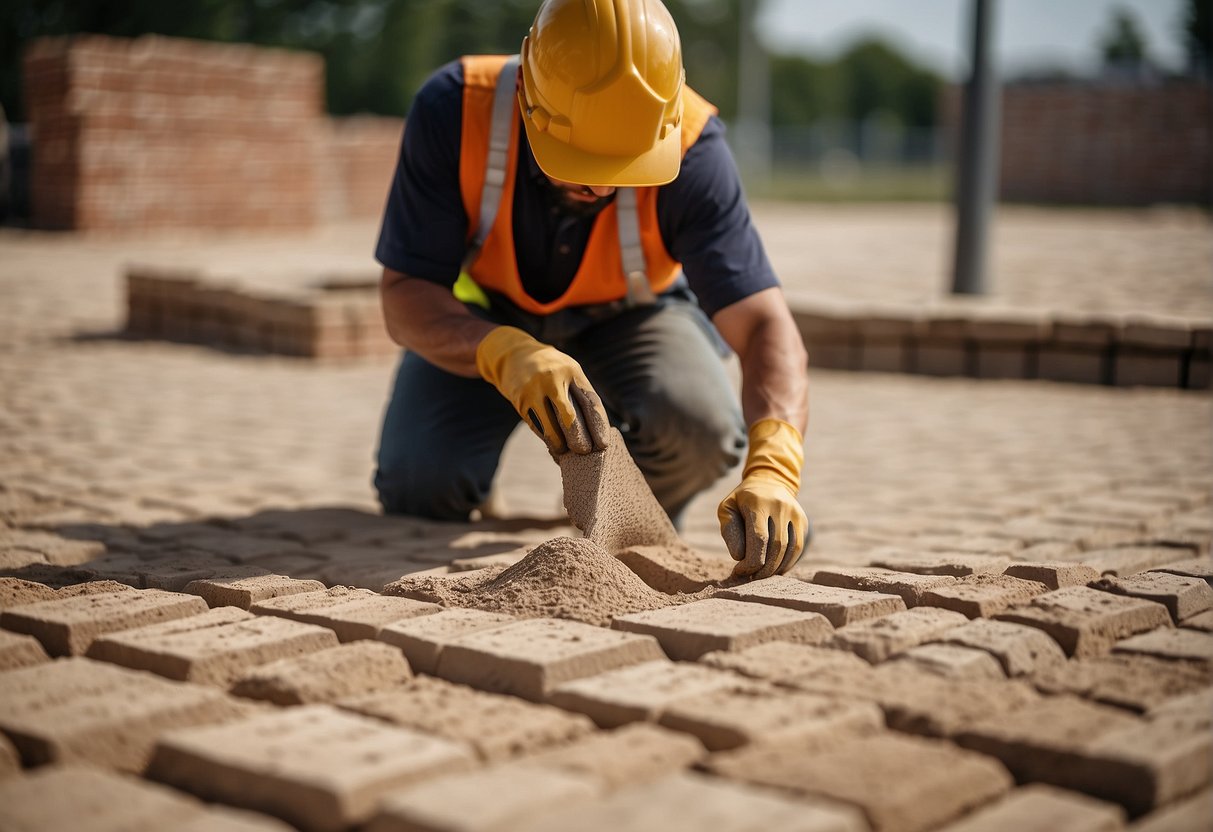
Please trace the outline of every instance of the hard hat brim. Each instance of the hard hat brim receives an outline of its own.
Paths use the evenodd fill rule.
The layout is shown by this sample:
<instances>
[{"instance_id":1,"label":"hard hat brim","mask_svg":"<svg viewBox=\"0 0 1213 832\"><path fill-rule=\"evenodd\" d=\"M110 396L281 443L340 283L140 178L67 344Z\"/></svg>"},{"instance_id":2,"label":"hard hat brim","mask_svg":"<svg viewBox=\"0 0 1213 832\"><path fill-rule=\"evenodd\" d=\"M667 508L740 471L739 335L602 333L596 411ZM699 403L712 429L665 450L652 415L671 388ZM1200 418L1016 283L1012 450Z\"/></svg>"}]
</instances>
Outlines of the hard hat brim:
<instances>
[{"instance_id":1,"label":"hard hat brim","mask_svg":"<svg viewBox=\"0 0 1213 832\"><path fill-rule=\"evenodd\" d=\"M551 178L580 185L603 187L649 187L667 184L675 179L679 173L681 160L681 126L671 130L649 150L638 156L605 156L586 153L540 130L523 114L522 121L535 159L542 172Z\"/></svg>"}]
</instances>

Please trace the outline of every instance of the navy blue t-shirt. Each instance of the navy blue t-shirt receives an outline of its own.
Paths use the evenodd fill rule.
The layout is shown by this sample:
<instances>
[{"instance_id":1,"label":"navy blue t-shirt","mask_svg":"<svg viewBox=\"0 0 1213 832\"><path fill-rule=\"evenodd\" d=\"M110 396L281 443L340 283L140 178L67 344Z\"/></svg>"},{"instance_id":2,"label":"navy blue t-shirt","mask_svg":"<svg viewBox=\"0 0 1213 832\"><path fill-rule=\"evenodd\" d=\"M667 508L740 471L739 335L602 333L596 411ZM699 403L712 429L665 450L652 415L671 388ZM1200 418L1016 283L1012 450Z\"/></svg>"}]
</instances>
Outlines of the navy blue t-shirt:
<instances>
[{"instance_id":1,"label":"navy blue t-shirt","mask_svg":"<svg viewBox=\"0 0 1213 832\"><path fill-rule=\"evenodd\" d=\"M390 269L447 286L454 286L467 248L468 219L460 195L459 160L462 119L463 69L457 60L436 71L419 90L410 111L376 249L376 260ZM737 171L724 138L724 125L712 116L697 141L684 156L678 178L658 190L657 221L666 250L682 267L691 288L708 316L747 296L779 284L751 220ZM595 218L564 211L536 165L523 130L519 129L520 142L513 207L516 259L525 290L539 302L548 302L564 293L578 269Z\"/></svg>"}]
</instances>

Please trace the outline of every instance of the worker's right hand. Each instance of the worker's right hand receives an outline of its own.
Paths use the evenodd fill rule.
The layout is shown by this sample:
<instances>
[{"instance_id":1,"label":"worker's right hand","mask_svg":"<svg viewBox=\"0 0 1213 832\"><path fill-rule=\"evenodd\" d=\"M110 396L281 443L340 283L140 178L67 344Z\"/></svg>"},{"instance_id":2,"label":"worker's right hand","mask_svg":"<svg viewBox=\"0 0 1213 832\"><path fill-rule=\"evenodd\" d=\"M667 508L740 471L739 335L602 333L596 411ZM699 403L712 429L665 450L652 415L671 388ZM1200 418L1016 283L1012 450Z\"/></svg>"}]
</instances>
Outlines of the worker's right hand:
<instances>
[{"instance_id":1,"label":"worker's right hand","mask_svg":"<svg viewBox=\"0 0 1213 832\"><path fill-rule=\"evenodd\" d=\"M476 365L482 377L496 387L547 445L553 455L568 451L581 454L604 449L607 443L609 424L603 405L578 363L572 358L553 347L542 343L516 327L498 326L482 340L476 351Z\"/></svg>"}]
</instances>

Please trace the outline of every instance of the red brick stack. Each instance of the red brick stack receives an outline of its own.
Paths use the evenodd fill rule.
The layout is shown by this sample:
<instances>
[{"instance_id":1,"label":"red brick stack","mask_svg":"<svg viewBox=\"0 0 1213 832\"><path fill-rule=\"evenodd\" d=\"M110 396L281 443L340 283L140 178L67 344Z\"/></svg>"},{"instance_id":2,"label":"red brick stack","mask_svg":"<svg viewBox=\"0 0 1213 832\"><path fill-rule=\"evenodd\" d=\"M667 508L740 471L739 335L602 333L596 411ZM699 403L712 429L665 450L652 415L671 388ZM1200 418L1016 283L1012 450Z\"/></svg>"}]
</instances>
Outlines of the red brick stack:
<instances>
[{"instance_id":1,"label":"red brick stack","mask_svg":"<svg viewBox=\"0 0 1213 832\"><path fill-rule=\"evenodd\" d=\"M325 171L322 196L326 201L322 213L323 218L335 218L344 216L375 217L381 216L395 166L404 124L400 118L363 115L351 117L330 119L327 133Z\"/></svg>"},{"instance_id":2,"label":"red brick stack","mask_svg":"<svg viewBox=\"0 0 1213 832\"><path fill-rule=\"evenodd\" d=\"M32 175L33 221L42 228L129 229L184 227L265 229L307 227L314 223L318 200L315 165L317 134L323 123L323 60L314 54L149 36L131 40L89 35L35 40L26 52L24 67L26 102L35 142Z\"/></svg>"}]
</instances>

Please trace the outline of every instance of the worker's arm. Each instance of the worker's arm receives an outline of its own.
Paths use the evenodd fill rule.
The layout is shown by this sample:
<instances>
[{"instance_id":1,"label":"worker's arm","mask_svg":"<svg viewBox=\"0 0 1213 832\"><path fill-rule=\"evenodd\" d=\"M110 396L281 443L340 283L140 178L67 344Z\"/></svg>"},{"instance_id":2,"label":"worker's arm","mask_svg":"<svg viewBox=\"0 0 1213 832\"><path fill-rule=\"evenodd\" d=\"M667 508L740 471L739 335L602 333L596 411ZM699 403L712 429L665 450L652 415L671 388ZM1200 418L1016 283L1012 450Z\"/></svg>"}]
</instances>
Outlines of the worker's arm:
<instances>
[{"instance_id":1,"label":"worker's arm","mask_svg":"<svg viewBox=\"0 0 1213 832\"><path fill-rule=\"evenodd\" d=\"M495 385L555 455L571 450L583 454L605 447L609 425L604 408L577 361L517 328L497 325L477 317L444 286L385 268L380 287L386 327L391 339L447 372L467 377L481 377Z\"/></svg>"},{"instance_id":2,"label":"worker's arm","mask_svg":"<svg viewBox=\"0 0 1213 832\"><path fill-rule=\"evenodd\" d=\"M734 559L739 561L734 575L764 577L790 570L803 550L809 532L807 517L797 500L803 459L803 434L808 422L808 391L807 352L780 289L772 288L755 293L718 311L712 321L740 359L742 374L742 407L749 430L750 444L742 482L721 504L718 511L722 534Z\"/></svg>"}]
</instances>

